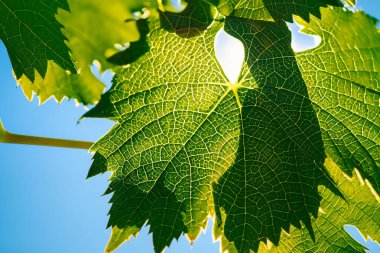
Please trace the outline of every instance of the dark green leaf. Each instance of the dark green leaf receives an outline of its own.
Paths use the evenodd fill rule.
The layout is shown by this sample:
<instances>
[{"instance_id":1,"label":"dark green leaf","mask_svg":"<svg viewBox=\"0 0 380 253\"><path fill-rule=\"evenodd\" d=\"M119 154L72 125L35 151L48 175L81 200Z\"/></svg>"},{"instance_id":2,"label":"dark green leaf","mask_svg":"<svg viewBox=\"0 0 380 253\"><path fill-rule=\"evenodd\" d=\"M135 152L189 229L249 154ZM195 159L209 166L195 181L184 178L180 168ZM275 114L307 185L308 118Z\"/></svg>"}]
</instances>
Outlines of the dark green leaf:
<instances>
[{"instance_id":1,"label":"dark green leaf","mask_svg":"<svg viewBox=\"0 0 380 253\"><path fill-rule=\"evenodd\" d=\"M49 60L53 61L65 70L76 73L76 69L71 59L69 49L65 43L66 38L61 31L63 27L55 18L59 8L69 11L69 7L66 0L58 0L54 1L48 0L0 0L0 38L6 46L17 80L24 75L33 82L35 78L35 70L43 77L45 76Z\"/></svg>"}]
</instances>

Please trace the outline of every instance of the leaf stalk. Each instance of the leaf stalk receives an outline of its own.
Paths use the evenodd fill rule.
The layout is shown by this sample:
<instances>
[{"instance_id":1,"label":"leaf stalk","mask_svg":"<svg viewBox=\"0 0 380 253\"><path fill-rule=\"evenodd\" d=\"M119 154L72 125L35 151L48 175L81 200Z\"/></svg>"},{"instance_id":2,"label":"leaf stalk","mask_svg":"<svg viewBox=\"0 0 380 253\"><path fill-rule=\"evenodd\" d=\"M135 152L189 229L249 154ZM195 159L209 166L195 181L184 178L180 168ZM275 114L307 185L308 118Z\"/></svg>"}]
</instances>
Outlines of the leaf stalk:
<instances>
[{"instance_id":1,"label":"leaf stalk","mask_svg":"<svg viewBox=\"0 0 380 253\"><path fill-rule=\"evenodd\" d=\"M6 131L0 120L0 143L20 144L31 145L47 146L54 147L73 148L80 149L87 149L87 150L91 147L93 143L85 141L71 140L51 138L32 136L26 135L16 134Z\"/></svg>"}]
</instances>

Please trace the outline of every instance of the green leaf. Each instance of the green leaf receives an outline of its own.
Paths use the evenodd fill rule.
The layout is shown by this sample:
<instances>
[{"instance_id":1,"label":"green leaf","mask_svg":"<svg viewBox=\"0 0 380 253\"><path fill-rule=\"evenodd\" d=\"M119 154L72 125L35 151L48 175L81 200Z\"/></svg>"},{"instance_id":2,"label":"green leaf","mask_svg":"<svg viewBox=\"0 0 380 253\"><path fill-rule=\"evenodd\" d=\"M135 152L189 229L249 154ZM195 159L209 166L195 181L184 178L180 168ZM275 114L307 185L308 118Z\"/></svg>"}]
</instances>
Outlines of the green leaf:
<instances>
[{"instance_id":1,"label":"green leaf","mask_svg":"<svg viewBox=\"0 0 380 253\"><path fill-rule=\"evenodd\" d=\"M318 219L313 219L313 225L316 235L316 240L314 243L310 238L306 228L299 229L291 229L289 234L282 233L280 245L278 246L260 244L259 253L270 252L333 252L364 253L366 248L357 242L344 230L344 226L349 224L358 227L363 235L368 239L369 234L375 241L380 241L378 232L380 229L380 200L378 196L374 196L370 188L363 180L358 172L351 178L341 172L340 168L333 163L330 159L326 159L326 167L336 182L340 190L344 192L345 200L337 196L325 187L320 188L322 200ZM222 246L222 252L237 252L234 244L230 242L222 235L223 229L216 226L214 229L214 235L216 238L221 237Z\"/></svg>"},{"instance_id":2,"label":"green leaf","mask_svg":"<svg viewBox=\"0 0 380 253\"><path fill-rule=\"evenodd\" d=\"M73 55L81 68L92 64L95 59L99 62L103 70L115 67L107 61L107 58L117 51L114 46L116 44L124 45L125 43L138 40L139 36L138 30L135 22L126 22L126 20L134 19L133 10L139 10L144 6L144 2L150 2L148 1L116 0L111 3L99 0L83 0L81 1L69 0L71 10L71 14L61 12L58 18L65 26L65 30L69 39Z\"/></svg>"},{"instance_id":3,"label":"green leaf","mask_svg":"<svg viewBox=\"0 0 380 253\"><path fill-rule=\"evenodd\" d=\"M335 8L322 9L322 21L313 17L309 24L299 19L298 22L305 27L302 31L308 34L319 35L322 39L320 46L314 49L296 54L303 78L306 82L314 108L317 113L327 156L331 157L345 173L351 176L354 168L358 169L364 178L369 180L378 194L380 191L380 74L380 34L375 25L376 21L362 12L356 12Z\"/></svg>"},{"instance_id":4,"label":"green leaf","mask_svg":"<svg viewBox=\"0 0 380 253\"><path fill-rule=\"evenodd\" d=\"M109 226L124 231L141 229L145 224L150 226L155 251L160 252L183 233L193 242L206 224L208 216L215 214L219 233L231 251L243 252L258 251L260 243L270 242L281 247L280 236L282 231L301 236L303 244L290 239L286 246L299 244L302 249L314 248L314 241L323 248L329 243L339 251L363 252L363 248L348 236L339 224L335 228L328 218L324 219L320 208L332 195L334 201L346 204L341 190L350 191L345 187L337 188L334 179L340 184L340 177L331 177L325 166L326 154L339 164L339 156L328 147L335 141L340 142L339 148L349 150L349 155L344 154L344 159L359 159L355 155L364 147L374 159L378 159L378 126L376 117L379 109L377 93L371 94L380 80L376 60L380 43L376 39L378 35L373 19L364 18L367 24L346 36L345 42L335 41L349 27L363 23L351 16L341 25L329 30L330 25L321 23L332 21L323 14L323 21L313 18L308 28L320 22L323 33L321 47L330 46L327 51L305 52L295 55L291 48L290 32L283 20L268 22L230 16L225 19L224 29L243 43L245 50L245 60L238 83L229 83L215 57L214 38L221 25L217 22L196 36L181 36L160 27L152 30L146 37L149 50L116 73L112 87L86 116L112 119L118 123L93 146L91 151L96 152L89 176L111 171L110 185L105 194L112 193ZM331 81L352 62L349 75L373 81L367 84L373 90L355 90L349 82ZM356 48L355 59L344 51L344 45L350 48L352 35L356 40L363 28L371 28L367 52L364 45ZM350 113L364 109L373 111L358 118L350 122L345 111L334 107L346 99L350 101ZM356 128L366 128L368 123L368 146L358 146L350 137ZM359 167L365 163L361 160L356 165L360 171L372 171L372 175L376 174L376 166ZM118 245L130 236L116 236L110 238L110 244ZM322 118L324 111L334 113L339 123ZM363 231L372 235L377 227L377 223ZM350 128L350 133L334 128L338 125ZM338 100L326 99L330 93L340 96ZM322 103L332 103L321 112ZM342 221L357 219L347 215ZM347 10L341 10L342 15L351 15ZM321 234L330 236L328 240L321 239ZM363 132L357 132L357 138L363 138ZM372 182L368 175L362 173L364 177ZM327 72L327 77L319 76ZM325 138L335 133L333 138ZM361 61L365 69L360 68Z\"/></svg>"},{"instance_id":5,"label":"green leaf","mask_svg":"<svg viewBox=\"0 0 380 253\"><path fill-rule=\"evenodd\" d=\"M323 145L317 120L290 46L290 33L284 23L257 22L247 23L231 19L225 28L244 42L248 55L242 77L237 85L229 83L215 58L213 39L219 27L191 39L185 39L161 29L154 30L149 36L150 51L115 76L113 88L102 97L99 104L84 116L91 117L104 117L116 120L117 124L111 131L93 146L92 151L98 152L93 164L104 164L105 157L107 170L113 172L108 193L112 192L109 226L125 229L132 227L141 228L147 220L152 232L155 249L158 253L174 239L185 233L193 241L205 225L208 215L214 212L212 186L219 179L215 195L217 214L221 208L230 211L227 220L239 215L241 201L249 197L250 202L259 201L262 208L250 209L250 216L266 216L262 227L271 226L256 233L244 230L226 226L225 233L230 241L238 237L250 237L250 242L242 242L239 250L256 247L261 240L269 238L278 243L281 228L288 230L291 224L301 228L300 220L307 225L311 234L310 213L316 215L319 207L320 197L317 190L318 185L325 185L335 189L323 166L324 156ZM237 188L250 191L250 196L237 196L228 192ZM255 226L256 219L246 220L250 226ZM235 198L237 202L232 206L227 205ZM257 174L243 172L257 170ZM238 24L239 30L231 29ZM260 199L262 192L268 193ZM250 185L248 190L243 184ZM269 204L265 205L264 198Z\"/></svg>"},{"instance_id":6,"label":"green leaf","mask_svg":"<svg viewBox=\"0 0 380 253\"><path fill-rule=\"evenodd\" d=\"M56 20L55 16L59 9L69 11L69 7L66 0L56 0L58 1L44 0L27 1L19 0L0 0L0 38L6 46L13 68L15 74L18 80L24 75L33 82L35 78L35 69L43 78L47 72L48 59L53 61L65 70L76 73L76 69L71 59L69 49L65 42L66 38L60 30L64 27Z\"/></svg>"},{"instance_id":7,"label":"green leaf","mask_svg":"<svg viewBox=\"0 0 380 253\"><path fill-rule=\"evenodd\" d=\"M290 22L293 22L292 14L299 16L309 21L310 13L316 17L320 17L320 8L328 5L337 6L342 6L341 0L300 0L296 1L292 0L219 0L218 9L225 15L229 16L229 15L243 18L269 21L282 20Z\"/></svg>"},{"instance_id":8,"label":"green leaf","mask_svg":"<svg viewBox=\"0 0 380 253\"><path fill-rule=\"evenodd\" d=\"M98 0L85 0L79 1L69 0L71 13L64 12L60 12L57 18L65 27L65 33L69 39L69 45L79 70L77 75L70 75L63 69L50 61L45 79L37 75L36 81L32 82L26 76L18 80L26 96L31 100L33 97L33 92L37 94L41 104L53 95L57 101L61 101L64 97L73 98L79 102L85 104L93 104L97 102L104 90L105 85L95 77L91 70L91 66L96 59L102 72L108 69L112 69L117 67L106 59L119 52L113 45L117 44L123 45L128 42L139 40L139 34L135 21L127 22L125 21L134 17L132 13L133 10L139 10L144 4L140 1L128 1L118 0L111 3Z\"/></svg>"}]
</instances>

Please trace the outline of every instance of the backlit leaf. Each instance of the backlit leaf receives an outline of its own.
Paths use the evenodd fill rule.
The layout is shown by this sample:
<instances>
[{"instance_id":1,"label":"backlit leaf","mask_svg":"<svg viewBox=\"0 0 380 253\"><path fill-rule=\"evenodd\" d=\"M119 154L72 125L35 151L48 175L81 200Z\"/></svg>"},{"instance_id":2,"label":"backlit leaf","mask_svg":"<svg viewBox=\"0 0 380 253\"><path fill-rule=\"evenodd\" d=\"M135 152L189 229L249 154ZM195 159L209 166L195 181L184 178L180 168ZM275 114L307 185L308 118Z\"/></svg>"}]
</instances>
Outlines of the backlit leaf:
<instances>
[{"instance_id":1,"label":"backlit leaf","mask_svg":"<svg viewBox=\"0 0 380 253\"><path fill-rule=\"evenodd\" d=\"M309 24L302 20L306 32L321 36L322 44L315 49L296 54L291 50L291 34L282 17L269 21L257 20L231 15L197 31L197 36L181 36L177 29L172 30L161 21L146 37L146 51L115 74L112 87L86 116L113 119L117 124L91 148L95 153L89 176L111 171L110 186L105 193L112 193L109 226L120 231L110 239L110 244L118 245L130 236L129 230L137 231L145 225L150 226L155 251L159 252L184 233L192 242L205 226L209 215L216 217L216 234L221 237L225 249L242 253L266 250L259 244L276 245L271 250L283 252L290 250L312 252L333 249L339 252L363 252L364 248L353 240L343 229L343 223L350 222L375 239L378 228L378 208L374 190L378 190L379 128L379 79L378 58L380 42L374 20L359 12L354 14L344 9L330 7L322 10L321 20L313 16ZM242 42L245 50L245 59L238 83L229 83L215 56L214 45L215 34L223 27L226 32ZM335 161L349 177L355 167L367 182L365 188L349 181L331 161ZM289 15L297 14L307 18L328 2L321 2L318 8L292 9ZM172 28L195 15L186 12L168 19ZM357 191L371 197L367 202L360 202ZM370 228L360 227L361 221L370 224Z\"/></svg>"}]
</instances>

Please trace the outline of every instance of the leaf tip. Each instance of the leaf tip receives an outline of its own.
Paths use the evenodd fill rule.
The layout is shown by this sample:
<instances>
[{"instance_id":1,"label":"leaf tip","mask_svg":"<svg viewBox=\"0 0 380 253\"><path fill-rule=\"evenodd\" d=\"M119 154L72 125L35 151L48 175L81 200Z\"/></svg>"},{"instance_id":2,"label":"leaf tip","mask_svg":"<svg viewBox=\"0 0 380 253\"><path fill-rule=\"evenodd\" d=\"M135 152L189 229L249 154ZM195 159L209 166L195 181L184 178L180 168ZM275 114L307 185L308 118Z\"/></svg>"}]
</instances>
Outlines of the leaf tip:
<instances>
[{"instance_id":1,"label":"leaf tip","mask_svg":"<svg viewBox=\"0 0 380 253\"><path fill-rule=\"evenodd\" d=\"M313 229L310 216L308 218L304 219L303 218L303 222L314 244L316 241L315 234Z\"/></svg>"},{"instance_id":2,"label":"leaf tip","mask_svg":"<svg viewBox=\"0 0 380 253\"><path fill-rule=\"evenodd\" d=\"M132 237L132 236L136 237L140 229L138 227L134 226L121 229L115 226L113 228L112 226L112 231L111 236L107 245L104 251L104 253L111 253L113 252Z\"/></svg>"}]
</instances>

